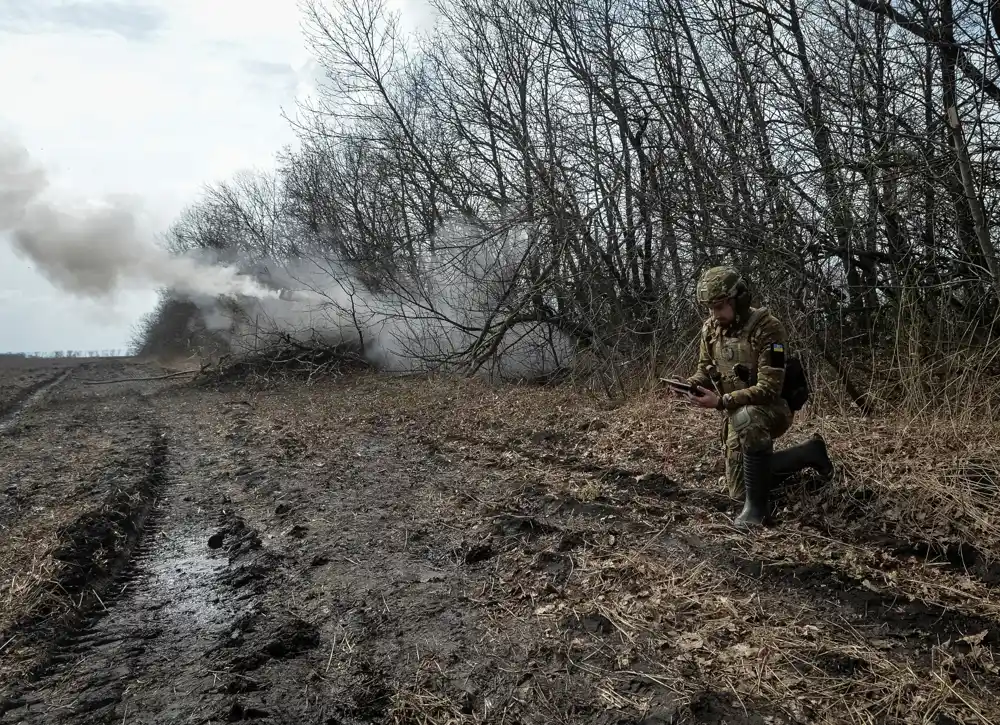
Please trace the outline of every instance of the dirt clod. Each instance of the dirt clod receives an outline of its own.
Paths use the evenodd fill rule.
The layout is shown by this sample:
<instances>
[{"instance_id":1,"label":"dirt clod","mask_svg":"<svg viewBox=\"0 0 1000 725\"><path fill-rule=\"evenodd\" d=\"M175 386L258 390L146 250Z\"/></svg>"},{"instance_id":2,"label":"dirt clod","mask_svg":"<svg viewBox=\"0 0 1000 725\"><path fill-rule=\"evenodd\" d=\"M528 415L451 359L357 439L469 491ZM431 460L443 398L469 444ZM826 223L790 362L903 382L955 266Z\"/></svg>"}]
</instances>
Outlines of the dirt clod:
<instances>
[{"instance_id":1,"label":"dirt clod","mask_svg":"<svg viewBox=\"0 0 1000 725\"><path fill-rule=\"evenodd\" d=\"M251 705L246 706L235 700L231 706L226 716L226 722L240 722L250 720L254 720L269 717L269 713L265 710Z\"/></svg>"}]
</instances>

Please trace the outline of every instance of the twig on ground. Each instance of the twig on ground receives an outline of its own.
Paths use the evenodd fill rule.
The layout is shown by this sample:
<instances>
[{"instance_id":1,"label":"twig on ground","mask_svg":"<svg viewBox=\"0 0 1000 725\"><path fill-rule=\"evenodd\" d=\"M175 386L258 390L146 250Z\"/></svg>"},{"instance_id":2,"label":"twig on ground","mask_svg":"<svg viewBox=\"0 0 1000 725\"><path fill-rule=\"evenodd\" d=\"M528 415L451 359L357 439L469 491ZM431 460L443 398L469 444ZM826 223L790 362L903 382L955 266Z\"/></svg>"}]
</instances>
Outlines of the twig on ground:
<instances>
[{"instance_id":1,"label":"twig on ground","mask_svg":"<svg viewBox=\"0 0 1000 725\"><path fill-rule=\"evenodd\" d=\"M103 385L110 384L160 380L169 379L186 375L197 374L204 372L204 369L196 371L194 370L177 372L164 375L133 378L122 378L107 380L80 380L80 382L86 385Z\"/></svg>"}]
</instances>

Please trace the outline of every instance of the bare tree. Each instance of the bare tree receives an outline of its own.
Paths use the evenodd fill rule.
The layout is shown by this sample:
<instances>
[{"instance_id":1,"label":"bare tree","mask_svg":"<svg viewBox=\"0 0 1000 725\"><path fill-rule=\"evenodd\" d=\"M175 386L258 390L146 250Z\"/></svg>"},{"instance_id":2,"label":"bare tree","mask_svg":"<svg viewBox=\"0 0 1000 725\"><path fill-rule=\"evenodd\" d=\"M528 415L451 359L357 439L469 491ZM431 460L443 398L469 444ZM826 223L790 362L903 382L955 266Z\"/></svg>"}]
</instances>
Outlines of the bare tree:
<instances>
[{"instance_id":1,"label":"bare tree","mask_svg":"<svg viewBox=\"0 0 1000 725\"><path fill-rule=\"evenodd\" d=\"M304 7L307 37L327 79L315 104L302 109L299 150L285 154L275 174L247 174L212 188L176 224L170 238L176 249L204 249L244 261L309 258L328 261L331 276L350 276L349 312L360 326L360 301L409 330L413 354L481 369L527 326L591 352L611 371L632 364L649 369L664 363L665 349L684 351L700 320L690 296L696 272L710 263L733 262L751 279L761 302L780 307L802 349L835 372L856 402L868 405L870 381L903 383L907 375L921 377L922 386L902 385L903 394L926 394L928 381L944 373L955 350L991 340L1000 290L995 219L1000 197L996 168L1000 11L969 0L938 0L934 3L804 0L661 0L615 3L605 0L436 0L439 29L425 40L407 37L383 0L311 0ZM461 267L464 309L441 287ZM429 329L449 343L432 351L426 344ZM453 219L476 233L455 235Z\"/></svg>"}]
</instances>

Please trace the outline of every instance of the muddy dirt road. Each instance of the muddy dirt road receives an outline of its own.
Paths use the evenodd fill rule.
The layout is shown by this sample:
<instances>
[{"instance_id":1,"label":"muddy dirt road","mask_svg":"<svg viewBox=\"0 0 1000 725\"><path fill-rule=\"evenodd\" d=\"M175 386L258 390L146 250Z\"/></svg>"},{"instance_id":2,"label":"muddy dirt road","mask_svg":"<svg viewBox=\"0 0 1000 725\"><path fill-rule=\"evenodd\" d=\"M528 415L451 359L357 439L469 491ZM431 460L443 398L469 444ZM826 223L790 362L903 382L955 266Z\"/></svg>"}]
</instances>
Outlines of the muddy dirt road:
<instances>
[{"instance_id":1,"label":"muddy dirt road","mask_svg":"<svg viewBox=\"0 0 1000 725\"><path fill-rule=\"evenodd\" d=\"M856 482L794 489L783 500L780 525L746 538L728 526L734 506L714 485L720 469L706 421L657 401L615 408L565 391L492 390L481 384L357 375L310 385L290 381L265 388L192 386L180 380L134 380L164 372L155 365L119 360L71 366L13 399L0 435L0 723L617 723L1000 723L1000 603L987 543L962 541L949 547L911 535L892 517L898 503Z\"/></svg>"}]
</instances>

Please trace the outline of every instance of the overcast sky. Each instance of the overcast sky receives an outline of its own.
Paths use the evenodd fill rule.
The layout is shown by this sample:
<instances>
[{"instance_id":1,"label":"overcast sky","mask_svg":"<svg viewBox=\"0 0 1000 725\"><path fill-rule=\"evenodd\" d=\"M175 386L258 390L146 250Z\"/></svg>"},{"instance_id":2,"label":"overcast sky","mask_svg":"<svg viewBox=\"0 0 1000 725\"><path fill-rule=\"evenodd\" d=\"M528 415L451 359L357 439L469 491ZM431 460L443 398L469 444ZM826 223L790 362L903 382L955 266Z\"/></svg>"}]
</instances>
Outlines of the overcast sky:
<instances>
[{"instance_id":1,"label":"overcast sky","mask_svg":"<svg viewBox=\"0 0 1000 725\"><path fill-rule=\"evenodd\" d=\"M295 139L281 109L293 113L295 97L310 91L318 74L303 44L297 0L2 0L0 4L0 135L20 141L45 168L59 195L84 200L109 194L130 194L142 199L149 234L161 233L173 218L207 184L224 179L244 167L272 167L275 153ZM0 244L0 351L124 348L133 322L156 303L154 293L122 293L113 305L89 302L57 290L5 244ZM424 0L396 0L408 25L423 21Z\"/></svg>"}]
</instances>

